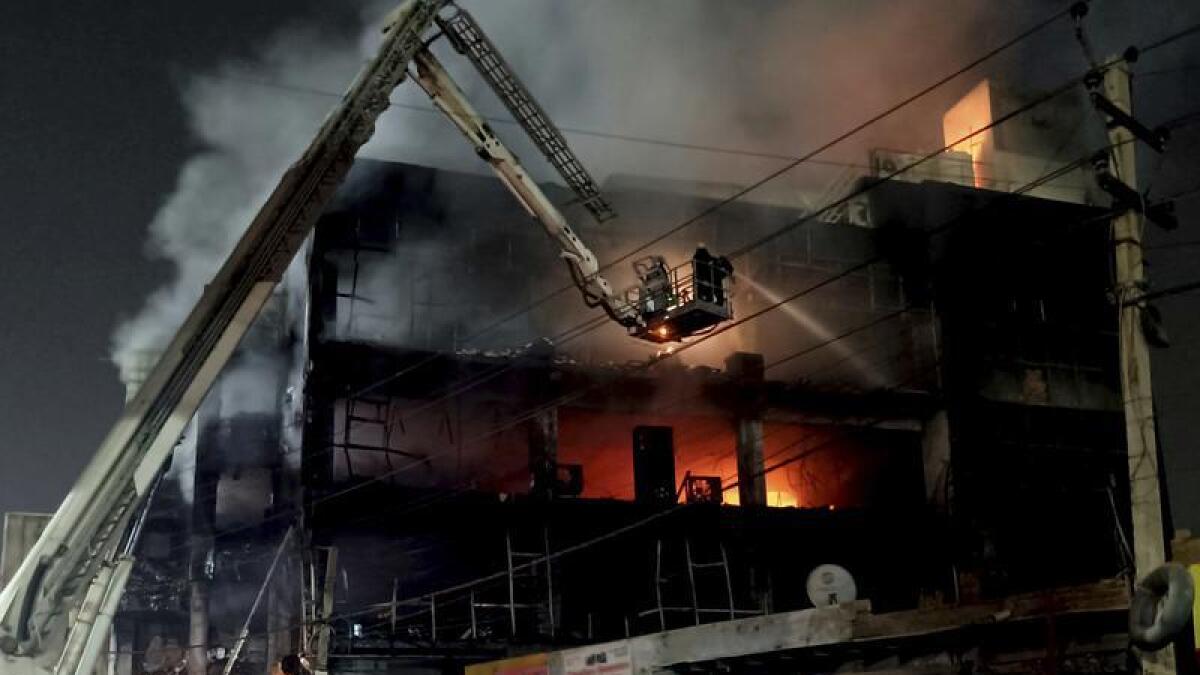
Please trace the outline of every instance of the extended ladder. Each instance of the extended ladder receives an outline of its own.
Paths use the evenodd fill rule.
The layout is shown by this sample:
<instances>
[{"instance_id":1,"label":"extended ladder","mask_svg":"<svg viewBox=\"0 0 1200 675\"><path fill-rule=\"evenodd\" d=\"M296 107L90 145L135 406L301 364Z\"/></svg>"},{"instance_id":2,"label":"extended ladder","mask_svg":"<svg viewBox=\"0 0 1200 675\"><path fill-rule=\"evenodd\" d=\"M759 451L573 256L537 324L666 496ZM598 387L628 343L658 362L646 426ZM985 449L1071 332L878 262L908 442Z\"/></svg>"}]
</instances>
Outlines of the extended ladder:
<instances>
[{"instance_id":1,"label":"extended ladder","mask_svg":"<svg viewBox=\"0 0 1200 675\"><path fill-rule=\"evenodd\" d=\"M584 205L600 223L614 217L616 213L600 192L594 180L569 147L565 139L530 93L520 81L469 13L459 7L450 17L438 16L436 21L455 49L469 58L491 88Z\"/></svg>"}]
</instances>

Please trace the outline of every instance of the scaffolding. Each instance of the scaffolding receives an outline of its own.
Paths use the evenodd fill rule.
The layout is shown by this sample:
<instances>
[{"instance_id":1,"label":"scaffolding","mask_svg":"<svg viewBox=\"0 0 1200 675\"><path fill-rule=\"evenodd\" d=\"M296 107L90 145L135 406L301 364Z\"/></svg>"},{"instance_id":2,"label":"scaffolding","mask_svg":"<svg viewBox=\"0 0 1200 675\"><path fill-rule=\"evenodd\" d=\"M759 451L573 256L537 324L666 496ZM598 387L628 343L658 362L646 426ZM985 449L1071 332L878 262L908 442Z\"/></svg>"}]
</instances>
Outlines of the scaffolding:
<instances>
[{"instance_id":1,"label":"scaffolding","mask_svg":"<svg viewBox=\"0 0 1200 675\"><path fill-rule=\"evenodd\" d=\"M676 622L668 620L669 615L691 615L691 624L696 625L716 620L732 620L740 617L766 614L765 608L739 608L735 599L733 577L725 544L719 541L699 542L686 537L682 541L682 550L678 552L678 543L658 539L655 543L652 587L654 599L653 606L637 613L637 619L656 617L660 632L676 626ZM678 560L682 552L683 565L669 566L668 559ZM676 555L671 556L671 548L676 548ZM664 542L668 550L664 554Z\"/></svg>"}]
</instances>

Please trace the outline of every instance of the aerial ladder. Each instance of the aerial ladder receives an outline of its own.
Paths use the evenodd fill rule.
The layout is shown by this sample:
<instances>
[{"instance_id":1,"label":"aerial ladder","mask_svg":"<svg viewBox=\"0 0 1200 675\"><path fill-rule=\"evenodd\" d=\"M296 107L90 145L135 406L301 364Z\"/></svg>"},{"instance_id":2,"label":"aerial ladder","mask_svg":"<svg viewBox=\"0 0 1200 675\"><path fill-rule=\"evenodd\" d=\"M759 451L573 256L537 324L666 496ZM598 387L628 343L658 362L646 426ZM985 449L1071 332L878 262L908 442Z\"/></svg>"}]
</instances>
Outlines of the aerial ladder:
<instances>
[{"instance_id":1,"label":"aerial ladder","mask_svg":"<svg viewBox=\"0 0 1200 675\"><path fill-rule=\"evenodd\" d=\"M613 210L547 117L469 15L443 0L407 0L386 19L383 40L376 55L365 65L297 162L286 171L98 449L7 586L0 593L0 675L90 675L108 643L107 636L134 563L134 554L146 507L180 435L347 174L359 148L373 135L375 122L389 104L389 95L414 70L414 79L468 139L525 208L556 241L587 304L602 309L634 337L657 342L680 340L709 330L731 317L728 288L733 268L704 251L688 263L670 269L659 255L636 261L639 285L620 293L613 292L593 254L467 100L427 46L443 34L460 53L466 54L597 221L613 217ZM439 35L426 36L436 23Z\"/></svg>"}]
</instances>

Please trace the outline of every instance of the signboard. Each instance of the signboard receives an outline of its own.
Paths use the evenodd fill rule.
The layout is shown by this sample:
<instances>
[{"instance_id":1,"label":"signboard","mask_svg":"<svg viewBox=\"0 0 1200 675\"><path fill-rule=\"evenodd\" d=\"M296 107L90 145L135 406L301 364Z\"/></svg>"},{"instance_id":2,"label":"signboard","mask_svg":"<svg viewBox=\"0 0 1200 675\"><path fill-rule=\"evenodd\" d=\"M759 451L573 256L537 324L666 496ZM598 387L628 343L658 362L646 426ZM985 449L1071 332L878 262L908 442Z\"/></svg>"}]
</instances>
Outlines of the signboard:
<instances>
[{"instance_id":1,"label":"signboard","mask_svg":"<svg viewBox=\"0 0 1200 675\"><path fill-rule=\"evenodd\" d=\"M632 675L633 667L630 644L627 640L564 651L562 655L563 675Z\"/></svg>"},{"instance_id":2,"label":"signboard","mask_svg":"<svg viewBox=\"0 0 1200 675\"><path fill-rule=\"evenodd\" d=\"M465 675L548 675L549 671L548 664L548 654L543 653L529 655L467 666L465 670Z\"/></svg>"}]
</instances>

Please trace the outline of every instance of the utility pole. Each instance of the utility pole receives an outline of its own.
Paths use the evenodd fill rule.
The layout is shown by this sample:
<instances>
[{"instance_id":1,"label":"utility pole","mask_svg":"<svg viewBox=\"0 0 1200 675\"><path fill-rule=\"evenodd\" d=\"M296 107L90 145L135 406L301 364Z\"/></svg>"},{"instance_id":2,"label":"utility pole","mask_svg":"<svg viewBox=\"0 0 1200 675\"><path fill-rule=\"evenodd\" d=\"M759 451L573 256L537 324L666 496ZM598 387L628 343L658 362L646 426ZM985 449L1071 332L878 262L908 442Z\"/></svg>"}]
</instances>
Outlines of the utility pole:
<instances>
[{"instance_id":1,"label":"utility pole","mask_svg":"<svg viewBox=\"0 0 1200 675\"><path fill-rule=\"evenodd\" d=\"M1119 342L1121 377L1129 467L1130 497L1134 546L1134 572L1137 579L1165 562L1166 558L1156 434L1154 418L1149 350L1142 328L1143 302L1136 300L1144 293L1145 279L1142 240L1143 215L1140 209L1129 208L1116 217L1112 222L1116 273L1116 293L1119 311ZM1136 192L1135 137L1127 127L1111 124L1109 130L1113 174L1130 188ZM1103 79L1104 96L1127 114L1132 113L1130 76L1127 61L1112 58L1115 63L1105 71ZM1176 671L1174 649L1170 646L1159 652L1140 652L1142 672L1148 675L1173 675Z\"/></svg>"}]
</instances>

